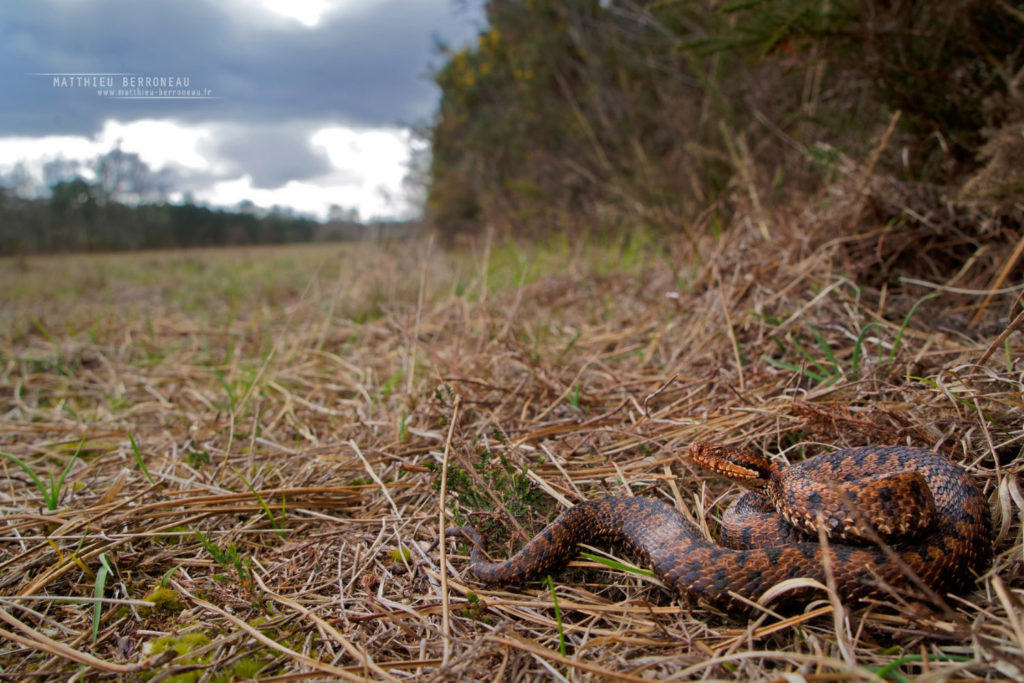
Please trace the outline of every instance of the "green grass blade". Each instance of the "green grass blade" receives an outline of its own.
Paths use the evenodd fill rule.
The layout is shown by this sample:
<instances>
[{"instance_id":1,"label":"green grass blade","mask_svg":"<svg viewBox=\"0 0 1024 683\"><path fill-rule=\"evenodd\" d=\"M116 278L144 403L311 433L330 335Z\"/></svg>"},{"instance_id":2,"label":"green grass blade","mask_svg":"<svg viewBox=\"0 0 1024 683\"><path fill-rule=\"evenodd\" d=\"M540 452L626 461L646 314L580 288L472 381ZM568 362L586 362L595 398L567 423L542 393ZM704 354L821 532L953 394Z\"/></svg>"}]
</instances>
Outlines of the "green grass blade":
<instances>
[{"instance_id":1,"label":"green grass blade","mask_svg":"<svg viewBox=\"0 0 1024 683\"><path fill-rule=\"evenodd\" d=\"M878 322L870 322L862 328L855 343L852 356L851 365L851 372L855 377L859 371L860 361L862 355L863 345L866 339L867 332L874 327L884 328L884 325Z\"/></svg>"},{"instance_id":2,"label":"green grass blade","mask_svg":"<svg viewBox=\"0 0 1024 683\"><path fill-rule=\"evenodd\" d=\"M573 336L562 350L560 350L556 357L554 362L556 363L560 362L565 355L567 353L574 347L577 341L580 338L581 332L577 330Z\"/></svg>"},{"instance_id":3,"label":"green grass blade","mask_svg":"<svg viewBox=\"0 0 1024 683\"><path fill-rule=\"evenodd\" d=\"M6 452L0 451L0 455L5 457L20 467L24 471L25 471L35 484L40 492L44 500L48 502L49 499L46 486L29 466L21 460L15 456Z\"/></svg>"},{"instance_id":4,"label":"green grass blade","mask_svg":"<svg viewBox=\"0 0 1024 683\"><path fill-rule=\"evenodd\" d=\"M924 662L926 658L918 654L911 654L896 659L880 667L868 667L874 670L877 676L882 679L889 678L895 678L905 680L910 680L903 676L894 670L904 664ZM956 655L940 653L932 653L927 656L927 661L941 661L964 662L972 661L971 657L960 655Z\"/></svg>"},{"instance_id":5,"label":"green grass blade","mask_svg":"<svg viewBox=\"0 0 1024 683\"><path fill-rule=\"evenodd\" d=\"M228 407L230 412L234 413L236 403L237 399L233 390L226 380L223 374L220 370L214 370L214 373L222 387L228 399Z\"/></svg>"},{"instance_id":6,"label":"green grass blade","mask_svg":"<svg viewBox=\"0 0 1024 683\"><path fill-rule=\"evenodd\" d=\"M52 472L49 476L49 485L48 489L44 495L44 499L48 510L56 510L57 505L59 502L59 492L56 486Z\"/></svg>"},{"instance_id":7,"label":"green grass blade","mask_svg":"<svg viewBox=\"0 0 1024 683\"><path fill-rule=\"evenodd\" d=\"M579 554L592 561L603 565L614 570L623 571L646 577L656 577L653 571L634 566L616 561L609 558L584 552Z\"/></svg>"},{"instance_id":8,"label":"green grass blade","mask_svg":"<svg viewBox=\"0 0 1024 683\"><path fill-rule=\"evenodd\" d=\"M233 467L232 470L245 485L254 496L270 521L272 528L278 530L278 535L282 538L286 537L282 526L283 525L279 524L274 514L257 490L236 470Z\"/></svg>"},{"instance_id":9,"label":"green grass blade","mask_svg":"<svg viewBox=\"0 0 1024 683\"><path fill-rule=\"evenodd\" d=\"M147 467L142 457L132 434L129 433L129 438L133 453L143 473L151 485L155 485L155 483L149 472Z\"/></svg>"},{"instance_id":10,"label":"green grass blade","mask_svg":"<svg viewBox=\"0 0 1024 683\"><path fill-rule=\"evenodd\" d=\"M75 549L71 556L73 560L78 557L87 537L87 534L83 532Z\"/></svg>"},{"instance_id":11,"label":"green grass blade","mask_svg":"<svg viewBox=\"0 0 1024 683\"><path fill-rule=\"evenodd\" d=\"M889 356L889 363L892 363L901 344L902 338L906 328L915 314L919 306L925 302L940 296L941 292L934 292L919 299L911 308L904 320L898 332Z\"/></svg>"},{"instance_id":12,"label":"green grass blade","mask_svg":"<svg viewBox=\"0 0 1024 683\"><path fill-rule=\"evenodd\" d=\"M59 351L60 349L60 344L38 318L33 317L30 322L35 329L52 345Z\"/></svg>"},{"instance_id":13,"label":"green grass blade","mask_svg":"<svg viewBox=\"0 0 1024 683\"><path fill-rule=\"evenodd\" d=\"M95 643L97 639L102 611L102 602L99 600L104 596L106 579L112 571L106 559L105 553L101 553L99 556L101 566L97 572L94 586L93 597L97 599L93 606L92 625L92 642Z\"/></svg>"},{"instance_id":14,"label":"green grass blade","mask_svg":"<svg viewBox=\"0 0 1024 683\"><path fill-rule=\"evenodd\" d=\"M403 408L401 415L399 427L399 442L402 443L406 441L408 437L408 433L407 412L405 408Z\"/></svg>"},{"instance_id":15,"label":"green grass blade","mask_svg":"<svg viewBox=\"0 0 1024 683\"><path fill-rule=\"evenodd\" d=\"M807 322L807 326L820 349L821 349L827 360L833 367L838 369L839 365L826 338L817 327Z\"/></svg>"},{"instance_id":16,"label":"green grass blade","mask_svg":"<svg viewBox=\"0 0 1024 683\"><path fill-rule=\"evenodd\" d=\"M567 657L566 652L565 639L560 609L554 584L550 574L547 574L546 580L552 599L555 612L555 616L559 637L559 645L561 657Z\"/></svg>"},{"instance_id":17,"label":"green grass blade","mask_svg":"<svg viewBox=\"0 0 1024 683\"><path fill-rule=\"evenodd\" d=\"M771 365L779 368L789 370L795 373L804 375L810 379L823 384L826 380L825 377L809 370L792 364L774 359L767 356L762 356L762 360Z\"/></svg>"},{"instance_id":18,"label":"green grass blade","mask_svg":"<svg viewBox=\"0 0 1024 683\"><path fill-rule=\"evenodd\" d=\"M48 509L55 510L60 497L60 492L63 486L66 476L74 463L78 458L86 439L83 437L78 446L74 454L66 466L55 484L52 485L49 494Z\"/></svg>"},{"instance_id":19,"label":"green grass blade","mask_svg":"<svg viewBox=\"0 0 1024 683\"><path fill-rule=\"evenodd\" d=\"M183 564L177 564L162 575L159 581L159 586L166 588L168 584L170 579L177 570L181 568Z\"/></svg>"},{"instance_id":20,"label":"green grass blade","mask_svg":"<svg viewBox=\"0 0 1024 683\"><path fill-rule=\"evenodd\" d=\"M821 381L835 381L839 376L834 368L830 369L823 366L795 339L790 340L794 347L800 355L820 373Z\"/></svg>"}]
</instances>

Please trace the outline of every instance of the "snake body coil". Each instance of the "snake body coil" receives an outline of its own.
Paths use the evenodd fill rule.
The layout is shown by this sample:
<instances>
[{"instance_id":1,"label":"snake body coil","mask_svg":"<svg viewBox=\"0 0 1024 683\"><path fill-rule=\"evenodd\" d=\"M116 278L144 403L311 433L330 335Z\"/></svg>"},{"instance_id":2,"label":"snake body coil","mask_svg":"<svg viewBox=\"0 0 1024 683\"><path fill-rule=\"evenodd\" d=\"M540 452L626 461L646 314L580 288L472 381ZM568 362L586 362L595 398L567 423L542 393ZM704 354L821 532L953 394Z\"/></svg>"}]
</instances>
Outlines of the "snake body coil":
<instances>
[{"instance_id":1,"label":"snake body coil","mask_svg":"<svg viewBox=\"0 0 1024 683\"><path fill-rule=\"evenodd\" d=\"M924 450L905 447L869 447L832 452L790 466L778 466L757 456L695 443L690 454L699 463L755 489L735 502L723 519L723 542L733 546L759 545L768 547L727 547L707 540L697 527L664 501L641 497L614 497L580 503L564 512L509 560L488 563L483 554L484 541L472 527L448 529L446 534L465 537L473 543L469 565L475 577L487 585L526 581L574 557L578 543L611 543L632 551L687 602L703 601L727 609L740 607L738 597L756 601L765 591L786 578L809 577L825 584L824 555L829 552L836 590L845 601L885 596L908 585L914 576L937 593L961 589L986 567L991 557L990 520L987 502L970 476L946 458ZM783 601L807 599L810 589L786 592ZM824 526L830 542L820 543L817 527Z\"/></svg>"}]
</instances>

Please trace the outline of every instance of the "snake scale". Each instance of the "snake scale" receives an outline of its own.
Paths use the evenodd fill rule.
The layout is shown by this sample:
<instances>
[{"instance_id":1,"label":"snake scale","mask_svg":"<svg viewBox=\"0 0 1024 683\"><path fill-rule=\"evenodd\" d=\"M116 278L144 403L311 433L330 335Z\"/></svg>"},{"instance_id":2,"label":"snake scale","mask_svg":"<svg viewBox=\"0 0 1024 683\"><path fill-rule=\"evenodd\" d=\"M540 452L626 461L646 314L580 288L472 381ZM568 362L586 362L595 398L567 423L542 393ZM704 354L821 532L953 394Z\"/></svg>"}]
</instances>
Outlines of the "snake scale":
<instances>
[{"instance_id":1,"label":"snake scale","mask_svg":"<svg viewBox=\"0 0 1024 683\"><path fill-rule=\"evenodd\" d=\"M946 458L929 451L907 447L867 447L835 451L787 466L747 452L694 443L689 452L694 462L751 488L723 516L721 544L707 540L697 527L666 502L646 497L613 497L579 503L563 513L507 561L488 562L483 554L484 540L473 527L450 528L445 533L471 541L470 569L485 584L520 583L574 558L579 543L611 543L634 553L689 605L702 601L727 610L744 610L744 599L756 601L765 591L783 580L805 576L825 584L824 559L828 552L836 589L843 601L889 597L912 584L912 575L936 592L957 591L968 585L989 564L992 555L989 504L969 474ZM785 592L778 602L804 600L813 595L813 588ZM819 540L818 526L823 526L829 542Z\"/></svg>"}]
</instances>

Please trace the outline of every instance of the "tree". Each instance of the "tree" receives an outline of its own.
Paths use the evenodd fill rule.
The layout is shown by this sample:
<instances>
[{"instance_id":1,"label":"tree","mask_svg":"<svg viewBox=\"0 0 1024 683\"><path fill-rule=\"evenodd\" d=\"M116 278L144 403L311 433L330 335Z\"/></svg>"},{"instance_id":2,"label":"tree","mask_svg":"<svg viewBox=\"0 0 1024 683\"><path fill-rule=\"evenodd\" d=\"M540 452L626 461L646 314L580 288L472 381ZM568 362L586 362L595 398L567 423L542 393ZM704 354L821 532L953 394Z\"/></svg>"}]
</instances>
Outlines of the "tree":
<instances>
[{"instance_id":1,"label":"tree","mask_svg":"<svg viewBox=\"0 0 1024 683\"><path fill-rule=\"evenodd\" d=\"M44 184L48 187L52 187L61 182L73 180L80 177L84 166L82 162L77 160L69 160L59 156L57 159L46 162L43 166L43 178Z\"/></svg>"},{"instance_id":2,"label":"tree","mask_svg":"<svg viewBox=\"0 0 1024 683\"><path fill-rule=\"evenodd\" d=\"M51 186L51 195L49 201L49 205L52 211L62 217L74 211L81 211L88 219L94 213L98 203L96 198L100 190L95 186L89 184L79 176L69 181L59 181Z\"/></svg>"},{"instance_id":3,"label":"tree","mask_svg":"<svg viewBox=\"0 0 1024 683\"><path fill-rule=\"evenodd\" d=\"M100 187L105 198L121 203L135 204L153 198L157 187L166 184L157 182L158 178L138 154L123 151L118 143L113 150L97 158L95 169Z\"/></svg>"},{"instance_id":4,"label":"tree","mask_svg":"<svg viewBox=\"0 0 1024 683\"><path fill-rule=\"evenodd\" d=\"M18 161L10 172L4 176L0 184L11 189L15 196L27 199L33 195L36 185L35 180L23 161Z\"/></svg>"},{"instance_id":5,"label":"tree","mask_svg":"<svg viewBox=\"0 0 1024 683\"><path fill-rule=\"evenodd\" d=\"M331 204L328 211L327 221L349 223L360 223L360 215L358 209L354 207L345 208L337 204Z\"/></svg>"}]
</instances>

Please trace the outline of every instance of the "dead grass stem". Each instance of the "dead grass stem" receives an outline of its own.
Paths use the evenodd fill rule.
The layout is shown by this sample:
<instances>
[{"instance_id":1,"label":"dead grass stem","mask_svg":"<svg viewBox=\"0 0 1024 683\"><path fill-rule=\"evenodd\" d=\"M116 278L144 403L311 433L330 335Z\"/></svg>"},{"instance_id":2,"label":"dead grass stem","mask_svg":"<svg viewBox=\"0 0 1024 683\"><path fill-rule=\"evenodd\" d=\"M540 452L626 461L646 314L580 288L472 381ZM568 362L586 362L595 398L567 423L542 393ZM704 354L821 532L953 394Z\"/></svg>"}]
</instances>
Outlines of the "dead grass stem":
<instances>
[{"instance_id":1,"label":"dead grass stem","mask_svg":"<svg viewBox=\"0 0 1024 683\"><path fill-rule=\"evenodd\" d=\"M581 244L523 245L485 239L479 250L446 251L421 243L24 259L0 261L0 450L18 457L47 483L82 446L52 511L26 473L0 458L1 677L64 679L78 671L216 681L231 677L449 680L765 678L786 674L822 681L910 677L996 680L1024 676L1022 510L1024 350L1019 330L1019 259L1012 255L1020 237L973 235L907 217L924 214L906 188L855 169L824 197L806 198L806 209L761 206L757 221L739 218L718 238L653 239L640 234ZM992 501L997 551L991 570L944 612L918 602L854 605L814 602L797 615L767 611L750 623L697 606L684 612L656 580L578 560L555 578L560 617L556 619L550 592L539 584L485 590L474 584L456 547L428 550L447 523L472 521L492 536L492 554L511 552L568 504L612 493L668 497L710 533L731 490L678 457L696 439L757 448L794 461L834 447L903 442L944 452L978 477ZM91 601L101 554L112 568L94 638ZM881 209L907 218L899 228L878 217ZM986 245L967 258L951 243ZM837 238L829 227L853 222L851 231ZM152 483L134 457L133 438Z\"/></svg>"}]
</instances>

